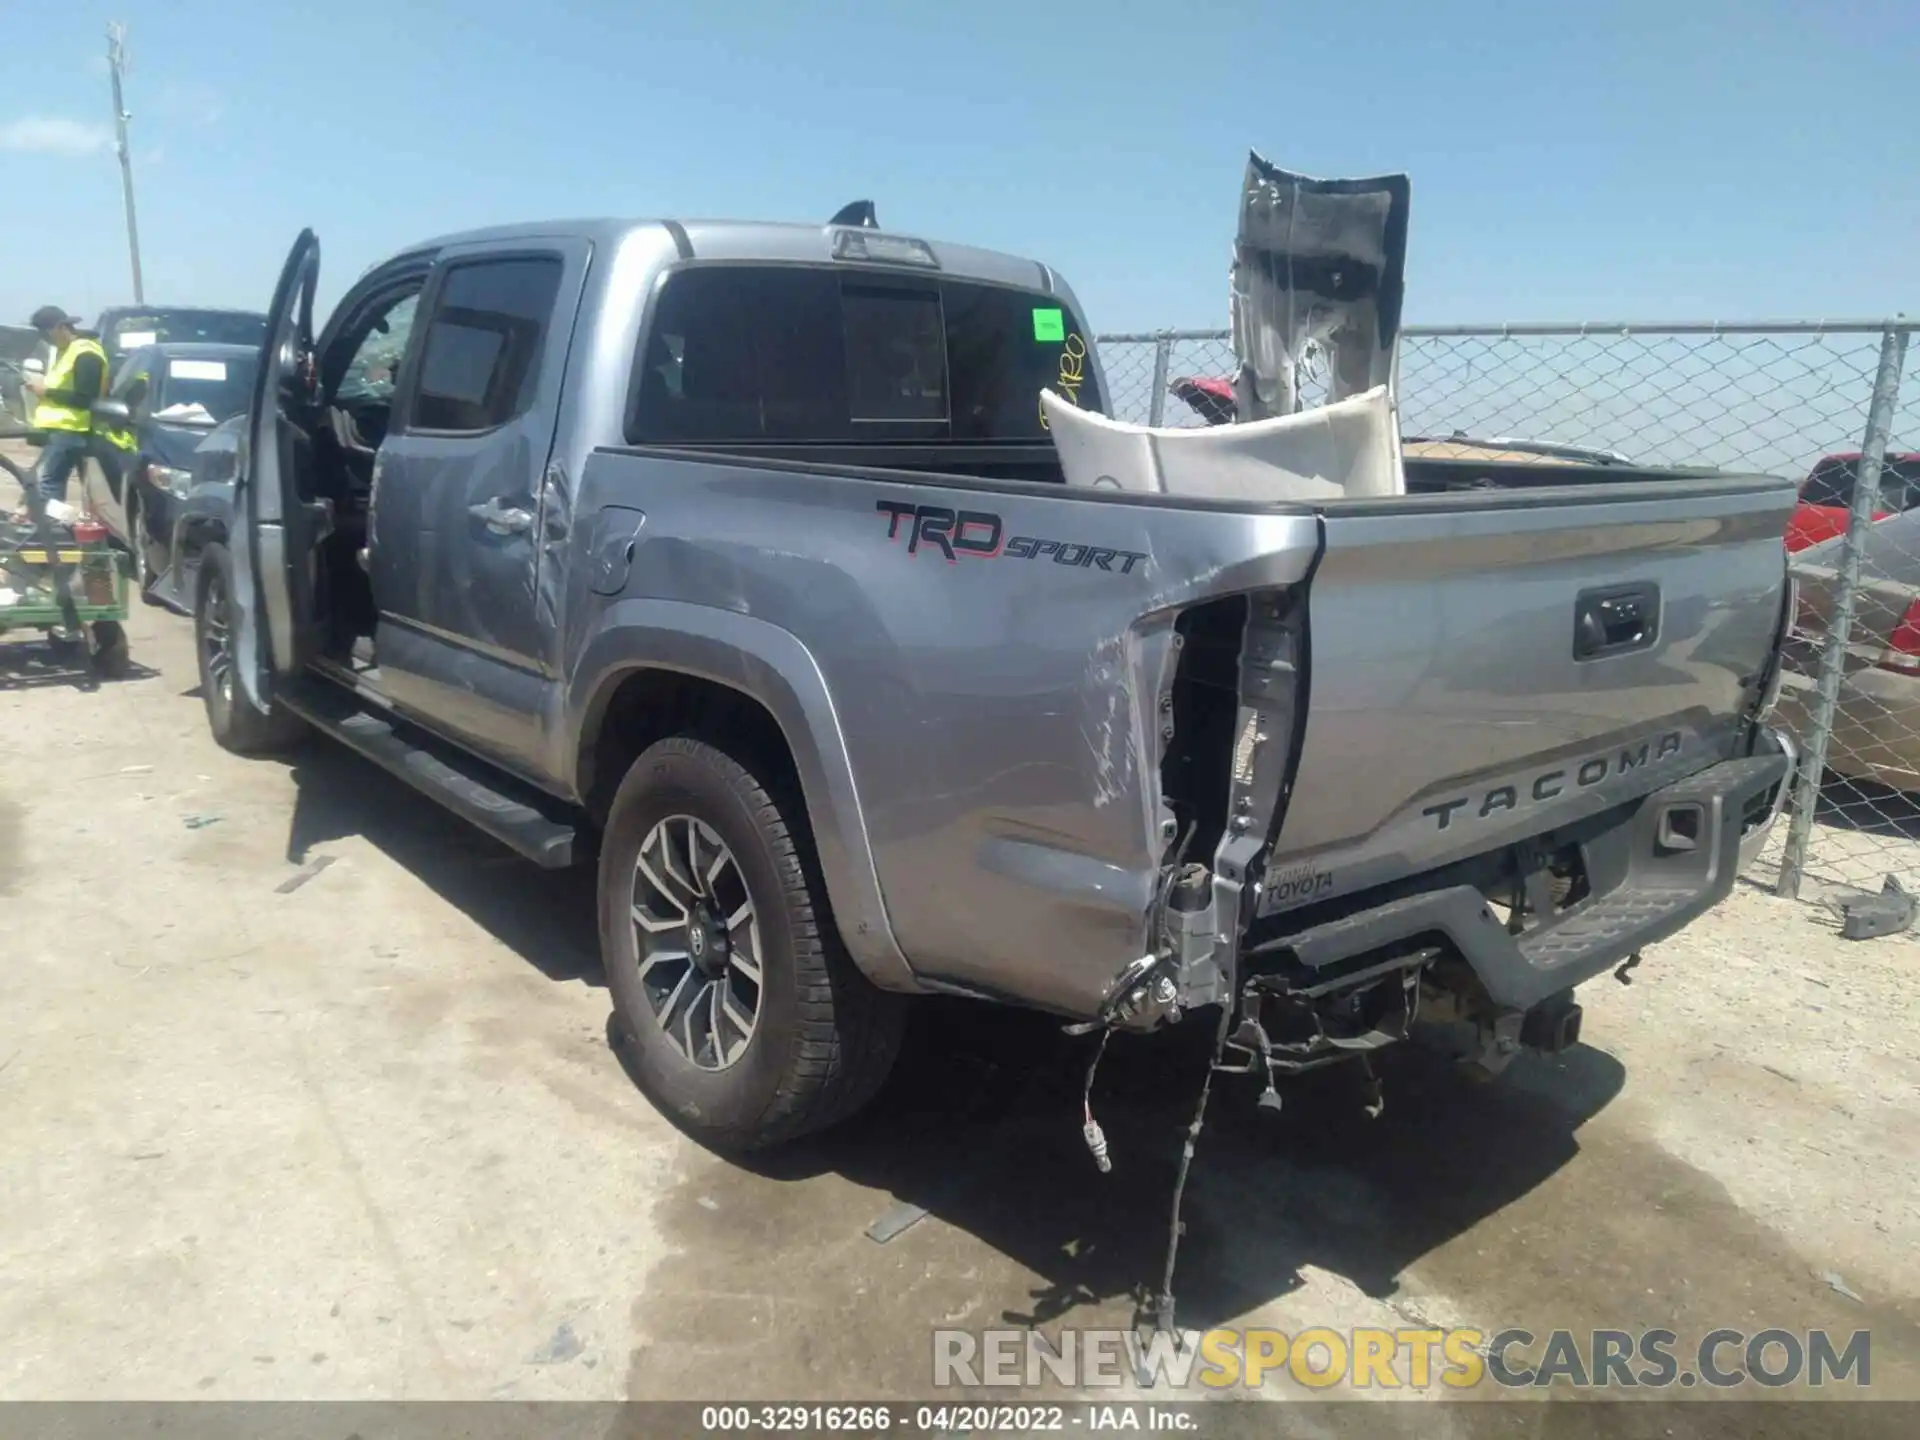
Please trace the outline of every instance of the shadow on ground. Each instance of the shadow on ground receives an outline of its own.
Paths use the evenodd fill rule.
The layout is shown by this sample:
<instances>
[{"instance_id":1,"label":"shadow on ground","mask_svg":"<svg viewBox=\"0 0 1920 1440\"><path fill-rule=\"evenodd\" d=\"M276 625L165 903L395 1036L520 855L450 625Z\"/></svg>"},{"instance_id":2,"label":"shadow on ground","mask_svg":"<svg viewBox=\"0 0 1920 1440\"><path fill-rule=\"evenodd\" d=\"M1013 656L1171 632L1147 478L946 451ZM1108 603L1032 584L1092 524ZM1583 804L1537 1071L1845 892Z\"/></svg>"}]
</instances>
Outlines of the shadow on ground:
<instances>
[{"instance_id":1,"label":"shadow on ground","mask_svg":"<svg viewBox=\"0 0 1920 1440\"><path fill-rule=\"evenodd\" d=\"M42 640L29 639L17 632L11 635L0 633L0 692L58 687L91 690L107 685L126 683L155 677L160 672L134 661L123 676L112 679L96 675L85 656L75 647L57 647Z\"/></svg>"},{"instance_id":2,"label":"shadow on ground","mask_svg":"<svg viewBox=\"0 0 1920 1440\"><path fill-rule=\"evenodd\" d=\"M759 1175L791 1181L829 1170L918 1207L983 1241L1041 1278L1024 1310L1007 1309L998 1322L1043 1325L1080 1307L1108 1308L1122 1300L1142 1319L1155 1305L1168 1245L1176 1168L1211 1052L1211 1024L1197 1024L1156 1037L1115 1037L1096 1075L1091 1104L1109 1142L1114 1169L1100 1175L1081 1138L1081 1107L1092 1040L1070 1039L1045 1017L944 999L919 1006L900 1066L875 1109L849 1127L793 1152L743 1163ZM1174 1289L1181 1326L1218 1324L1296 1289L1304 1264L1344 1276L1369 1297L1391 1297L1405 1267L1539 1185L1578 1153L1575 1131L1619 1092L1625 1073L1609 1055L1582 1045L1553 1060L1523 1059L1498 1085L1477 1084L1460 1075L1452 1052L1437 1044L1409 1044L1385 1053L1379 1065L1388 1104L1380 1118L1368 1119L1361 1074L1346 1066L1281 1083L1281 1113L1255 1107L1260 1085L1250 1078L1218 1077L1191 1171Z\"/></svg>"},{"instance_id":3,"label":"shadow on ground","mask_svg":"<svg viewBox=\"0 0 1920 1440\"><path fill-rule=\"evenodd\" d=\"M819 1283L855 1287L831 1249L855 1237L860 1266L887 1267L900 1251L860 1237L895 1202L919 1208L1010 1261L1009 1272L985 1286L998 1308L973 1324L1124 1323L1150 1312L1162 1282L1177 1161L1211 1051L1212 1025L1203 1020L1154 1037L1115 1036L1097 1073L1091 1101L1111 1147L1113 1172L1100 1175L1081 1139L1081 1106L1093 1040L1066 1036L1055 1018L942 998L918 1003L894 1078L868 1113L829 1135L767 1156L726 1157L693 1151L688 1182L659 1218L683 1252L729 1273L686 1277L697 1294L745 1294L766 1274L766 1249L738 1243L741 1232L777 1236L784 1257L814 1248L839 1278ZM1218 1080L1190 1183L1175 1289L1181 1326L1202 1327L1240 1315L1299 1287L1306 1265L1344 1276L1369 1297L1394 1296L1403 1270L1547 1181L1579 1152L1577 1131L1620 1091L1625 1073L1608 1054L1581 1045L1557 1057L1523 1056L1497 1084L1474 1084L1439 1045L1411 1043L1386 1052L1379 1066L1388 1104L1381 1118L1367 1119L1361 1075L1347 1066L1283 1083L1280 1114L1255 1108L1259 1085L1249 1077ZM345 748L315 743L295 757L297 795L286 859L301 865L313 848L348 835L363 836L549 977L599 981L592 873L539 871ZM785 1281L805 1292L814 1282L796 1271Z\"/></svg>"},{"instance_id":4,"label":"shadow on ground","mask_svg":"<svg viewBox=\"0 0 1920 1440\"><path fill-rule=\"evenodd\" d=\"M551 979L601 983L592 869L545 871L528 862L344 746L321 742L302 744L291 758L296 795L285 857L294 866L306 863L310 850L346 836L363 837Z\"/></svg>"}]
</instances>

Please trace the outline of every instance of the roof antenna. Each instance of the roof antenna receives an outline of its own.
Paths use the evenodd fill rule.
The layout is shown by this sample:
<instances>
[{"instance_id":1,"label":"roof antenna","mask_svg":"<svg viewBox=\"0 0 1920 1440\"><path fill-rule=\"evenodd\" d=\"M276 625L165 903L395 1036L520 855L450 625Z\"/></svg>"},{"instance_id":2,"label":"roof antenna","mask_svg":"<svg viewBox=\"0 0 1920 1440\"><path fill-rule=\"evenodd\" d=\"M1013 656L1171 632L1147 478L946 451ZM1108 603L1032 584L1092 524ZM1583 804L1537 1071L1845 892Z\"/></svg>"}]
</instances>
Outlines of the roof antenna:
<instances>
[{"instance_id":1,"label":"roof antenna","mask_svg":"<svg viewBox=\"0 0 1920 1440\"><path fill-rule=\"evenodd\" d=\"M830 220L829 225L873 229L878 228L874 204L869 200L857 200L842 207Z\"/></svg>"}]
</instances>

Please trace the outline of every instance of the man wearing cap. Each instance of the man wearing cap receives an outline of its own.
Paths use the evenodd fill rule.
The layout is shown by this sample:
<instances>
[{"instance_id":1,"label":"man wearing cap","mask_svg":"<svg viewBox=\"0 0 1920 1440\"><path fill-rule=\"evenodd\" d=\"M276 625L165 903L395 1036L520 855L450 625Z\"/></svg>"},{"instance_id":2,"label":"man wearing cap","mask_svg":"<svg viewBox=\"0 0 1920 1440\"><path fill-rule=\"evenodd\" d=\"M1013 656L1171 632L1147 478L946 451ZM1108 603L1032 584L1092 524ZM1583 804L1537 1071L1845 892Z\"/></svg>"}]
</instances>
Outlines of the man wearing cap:
<instances>
[{"instance_id":1,"label":"man wearing cap","mask_svg":"<svg viewBox=\"0 0 1920 1440\"><path fill-rule=\"evenodd\" d=\"M43 377L28 376L24 386L36 394L37 402L29 422L31 429L47 432L38 468L40 494L47 500L64 500L69 477L82 466L92 426L91 405L106 393L108 370L107 354L97 340L78 333L79 320L58 306L43 306L31 316L30 325L56 350L54 360Z\"/></svg>"}]
</instances>

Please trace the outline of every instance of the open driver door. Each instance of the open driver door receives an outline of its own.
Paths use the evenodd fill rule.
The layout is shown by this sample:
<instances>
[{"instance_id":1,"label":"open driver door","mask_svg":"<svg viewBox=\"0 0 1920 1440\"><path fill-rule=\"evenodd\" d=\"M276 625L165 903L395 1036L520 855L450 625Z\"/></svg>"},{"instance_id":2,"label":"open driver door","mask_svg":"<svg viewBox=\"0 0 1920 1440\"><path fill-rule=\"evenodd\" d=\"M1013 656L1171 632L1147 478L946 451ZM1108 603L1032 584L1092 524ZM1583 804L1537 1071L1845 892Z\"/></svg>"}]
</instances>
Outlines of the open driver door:
<instances>
[{"instance_id":1,"label":"open driver door","mask_svg":"<svg viewBox=\"0 0 1920 1440\"><path fill-rule=\"evenodd\" d=\"M303 492L311 471L310 433L317 406L317 366L314 351L313 304L319 266L319 241L311 230L300 232L282 270L268 315L267 340L251 398L242 456L235 473L233 559L234 663L247 697L261 710L270 710L274 680L299 675L316 650L316 547L332 527L330 505Z\"/></svg>"}]
</instances>

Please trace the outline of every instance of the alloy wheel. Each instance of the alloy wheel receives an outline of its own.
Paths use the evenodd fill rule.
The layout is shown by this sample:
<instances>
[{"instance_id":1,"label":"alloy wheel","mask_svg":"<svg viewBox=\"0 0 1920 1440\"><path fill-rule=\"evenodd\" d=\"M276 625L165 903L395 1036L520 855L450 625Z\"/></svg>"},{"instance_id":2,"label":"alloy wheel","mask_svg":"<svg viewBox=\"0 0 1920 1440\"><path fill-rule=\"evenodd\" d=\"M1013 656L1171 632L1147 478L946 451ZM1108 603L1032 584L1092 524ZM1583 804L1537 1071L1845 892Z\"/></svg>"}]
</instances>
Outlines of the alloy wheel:
<instances>
[{"instance_id":1,"label":"alloy wheel","mask_svg":"<svg viewBox=\"0 0 1920 1440\"><path fill-rule=\"evenodd\" d=\"M216 571L210 571L206 580L202 645L208 682L213 686L222 704L230 705L232 701L233 667L230 639L228 605L224 578Z\"/></svg>"},{"instance_id":2,"label":"alloy wheel","mask_svg":"<svg viewBox=\"0 0 1920 1440\"><path fill-rule=\"evenodd\" d=\"M648 832L635 861L631 913L637 939L641 985L660 1029L685 1058L701 1070L724 1071L743 1057L757 1028L762 996L762 953L756 905L736 856L712 828L696 818L676 814L660 820Z\"/></svg>"}]
</instances>

